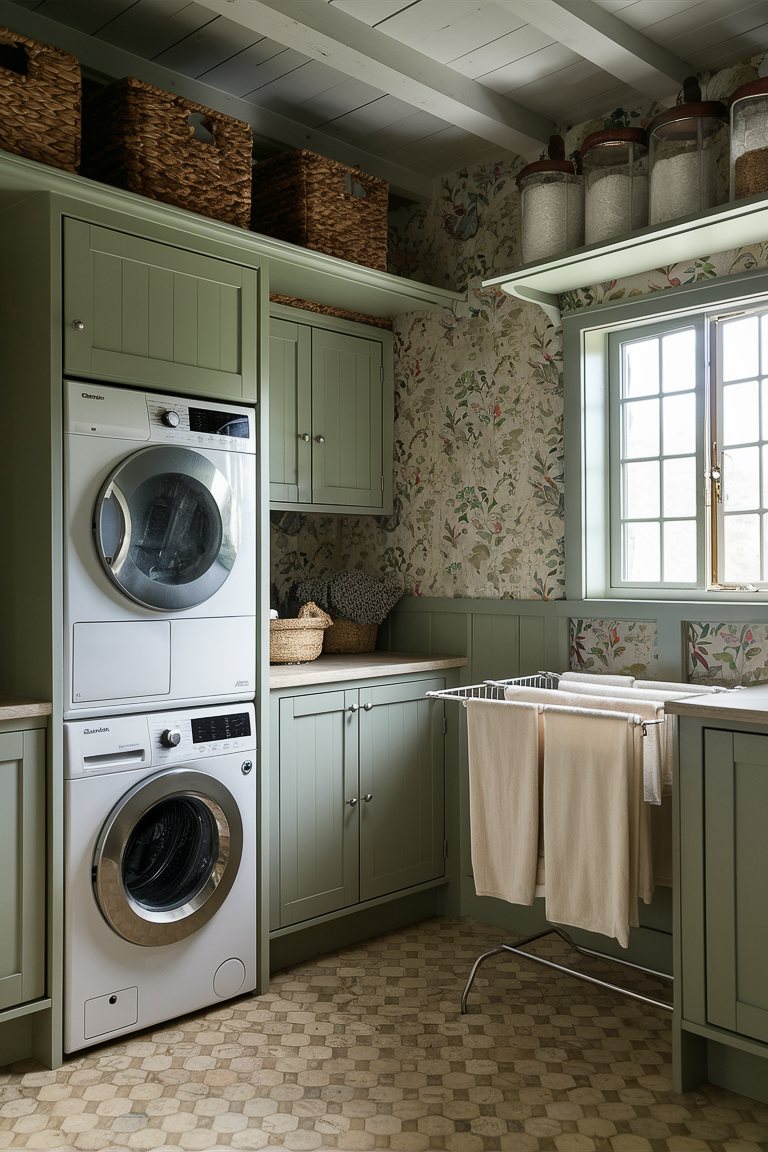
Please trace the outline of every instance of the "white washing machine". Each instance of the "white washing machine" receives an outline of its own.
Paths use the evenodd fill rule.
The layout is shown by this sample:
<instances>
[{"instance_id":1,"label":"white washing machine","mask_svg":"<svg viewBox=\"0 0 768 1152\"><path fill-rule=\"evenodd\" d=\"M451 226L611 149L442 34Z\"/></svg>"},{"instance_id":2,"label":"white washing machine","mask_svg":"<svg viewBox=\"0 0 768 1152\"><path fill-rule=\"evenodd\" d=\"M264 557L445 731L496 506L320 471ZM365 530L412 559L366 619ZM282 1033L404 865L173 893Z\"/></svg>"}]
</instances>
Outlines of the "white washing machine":
<instances>
[{"instance_id":1,"label":"white washing machine","mask_svg":"<svg viewBox=\"0 0 768 1152\"><path fill-rule=\"evenodd\" d=\"M254 711L250 704L65 722L65 1050L71 1052L253 990L256 984L256 870L257 818Z\"/></svg>"},{"instance_id":2,"label":"white washing machine","mask_svg":"<svg viewBox=\"0 0 768 1152\"><path fill-rule=\"evenodd\" d=\"M184 704L253 699L255 687L256 542L255 538L256 452L253 411L245 407L70 381L64 381L65 574L64 717L107 715Z\"/></svg>"}]
</instances>

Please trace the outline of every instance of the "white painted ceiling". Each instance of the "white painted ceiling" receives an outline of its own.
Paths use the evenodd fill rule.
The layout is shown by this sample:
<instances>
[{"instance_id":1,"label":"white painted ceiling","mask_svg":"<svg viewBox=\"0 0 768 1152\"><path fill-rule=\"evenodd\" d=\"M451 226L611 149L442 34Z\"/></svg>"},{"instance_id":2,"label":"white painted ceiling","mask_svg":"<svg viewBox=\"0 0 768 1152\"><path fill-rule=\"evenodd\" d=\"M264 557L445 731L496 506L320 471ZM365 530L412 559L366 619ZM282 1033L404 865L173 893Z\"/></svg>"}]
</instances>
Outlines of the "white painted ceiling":
<instances>
[{"instance_id":1,"label":"white painted ceiling","mask_svg":"<svg viewBox=\"0 0 768 1152\"><path fill-rule=\"evenodd\" d=\"M134 75L250 121L263 144L311 147L385 177L401 193L427 197L433 177L512 151L536 159L555 125L571 125L651 97L665 104L673 104L684 78L695 72L719 70L768 49L768 0L0 0L0 23L73 51L87 69L111 76Z\"/></svg>"}]
</instances>

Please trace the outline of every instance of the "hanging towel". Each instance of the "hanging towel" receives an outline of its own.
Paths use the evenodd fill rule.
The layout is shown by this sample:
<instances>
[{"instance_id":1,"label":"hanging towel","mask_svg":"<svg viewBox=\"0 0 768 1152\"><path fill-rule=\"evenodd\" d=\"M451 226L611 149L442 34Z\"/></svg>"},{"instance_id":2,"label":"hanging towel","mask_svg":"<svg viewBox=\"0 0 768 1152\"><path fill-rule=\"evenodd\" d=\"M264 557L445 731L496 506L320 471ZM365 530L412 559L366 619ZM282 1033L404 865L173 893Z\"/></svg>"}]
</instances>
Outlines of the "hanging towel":
<instances>
[{"instance_id":1,"label":"hanging towel","mask_svg":"<svg viewBox=\"0 0 768 1152\"><path fill-rule=\"evenodd\" d=\"M650 700L650 693L639 693L630 700L624 697L559 690L555 695L551 690L526 688L521 686L510 685L505 688L505 699L569 707L632 713L647 721L665 720L663 702ZM659 805L662 799L662 786L667 770L664 761L667 750L663 724L654 723L646 729L647 735L643 737L640 752L643 776L643 800L647 803ZM668 774L671 780L671 761Z\"/></svg>"},{"instance_id":2,"label":"hanging towel","mask_svg":"<svg viewBox=\"0 0 768 1152\"><path fill-rule=\"evenodd\" d=\"M634 719L620 714L582 712L578 714L545 708L543 715L544 737L544 768L543 801L546 850L546 916L549 921L571 925L615 937L623 947L628 947L630 919L635 921L638 853L631 841L635 764Z\"/></svg>"},{"instance_id":3,"label":"hanging towel","mask_svg":"<svg viewBox=\"0 0 768 1152\"><path fill-rule=\"evenodd\" d=\"M668 699L678 698L671 693L679 693L679 696L708 693L723 691L717 686L696 684L692 683L652 681L646 680L635 680L633 687L638 690L647 690L664 692Z\"/></svg>"},{"instance_id":4,"label":"hanging towel","mask_svg":"<svg viewBox=\"0 0 768 1152\"><path fill-rule=\"evenodd\" d=\"M605 675L598 673L573 672L569 671L561 675L560 681L570 681L587 682L594 681L604 685L609 685L631 687L634 682L633 677L621 675Z\"/></svg>"},{"instance_id":5,"label":"hanging towel","mask_svg":"<svg viewBox=\"0 0 768 1152\"><path fill-rule=\"evenodd\" d=\"M476 892L480 895L497 897L513 903L530 905L533 901L536 882L539 832L539 715L537 706L476 699L467 699L470 802L471 849Z\"/></svg>"}]
</instances>

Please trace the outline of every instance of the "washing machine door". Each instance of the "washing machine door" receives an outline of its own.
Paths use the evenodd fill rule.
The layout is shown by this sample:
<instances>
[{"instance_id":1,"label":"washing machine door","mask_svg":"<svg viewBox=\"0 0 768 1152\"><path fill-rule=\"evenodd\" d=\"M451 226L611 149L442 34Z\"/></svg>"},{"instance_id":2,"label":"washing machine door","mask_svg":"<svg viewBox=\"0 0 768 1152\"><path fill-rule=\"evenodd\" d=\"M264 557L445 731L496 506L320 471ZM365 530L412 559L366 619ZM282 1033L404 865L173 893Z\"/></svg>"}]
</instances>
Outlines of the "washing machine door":
<instances>
[{"instance_id":1,"label":"washing machine door","mask_svg":"<svg viewBox=\"0 0 768 1152\"><path fill-rule=\"evenodd\" d=\"M101 490L95 508L93 527L98 555L112 581L125 596L149 609L177 611L197 605L209 599L227 579L237 555L238 510L228 480L214 464L200 453L176 446L151 446L134 453L113 470Z\"/></svg>"},{"instance_id":2,"label":"washing machine door","mask_svg":"<svg viewBox=\"0 0 768 1152\"><path fill-rule=\"evenodd\" d=\"M116 933L134 944L152 947L167 945L191 936L211 920L228 895L239 869L243 844L242 821L236 800L218 779L190 768L167 769L140 782L124 794L103 825L95 849L92 871L94 894L101 913Z\"/></svg>"}]
</instances>

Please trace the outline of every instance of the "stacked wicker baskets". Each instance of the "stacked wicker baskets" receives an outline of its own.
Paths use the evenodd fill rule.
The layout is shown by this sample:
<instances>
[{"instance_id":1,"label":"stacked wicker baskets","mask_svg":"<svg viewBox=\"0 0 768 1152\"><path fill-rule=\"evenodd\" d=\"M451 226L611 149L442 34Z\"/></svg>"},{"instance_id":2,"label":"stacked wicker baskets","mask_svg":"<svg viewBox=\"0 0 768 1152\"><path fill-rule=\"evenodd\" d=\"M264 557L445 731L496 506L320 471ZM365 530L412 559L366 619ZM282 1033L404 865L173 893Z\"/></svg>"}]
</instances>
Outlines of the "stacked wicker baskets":
<instances>
[{"instance_id":1,"label":"stacked wicker baskets","mask_svg":"<svg viewBox=\"0 0 768 1152\"><path fill-rule=\"evenodd\" d=\"M88 99L84 106L83 174L106 183L207 216L247 228L250 218L252 158L252 131L249 125L137 80L129 77L110 85ZM196 138L190 118L197 116L212 138L212 143Z\"/></svg>"},{"instance_id":2,"label":"stacked wicker baskets","mask_svg":"<svg viewBox=\"0 0 768 1152\"><path fill-rule=\"evenodd\" d=\"M255 194L253 198L252 229L257 231L349 261L385 271L387 266L387 228L388 184L384 181L307 150L299 150L281 154L258 163L254 169Z\"/></svg>"},{"instance_id":3,"label":"stacked wicker baskets","mask_svg":"<svg viewBox=\"0 0 768 1152\"><path fill-rule=\"evenodd\" d=\"M302 607L297 618L270 620L270 664L297 664L309 662L317 658L322 653L324 630L332 625L331 618L313 603L309 602Z\"/></svg>"},{"instance_id":4,"label":"stacked wicker baskets","mask_svg":"<svg viewBox=\"0 0 768 1152\"><path fill-rule=\"evenodd\" d=\"M79 63L75 57L57 48L35 41L5 28L0 29L0 148L61 169L77 172L79 167L81 126L81 80Z\"/></svg>"}]
</instances>

